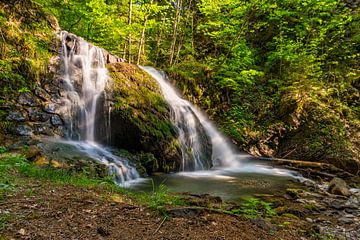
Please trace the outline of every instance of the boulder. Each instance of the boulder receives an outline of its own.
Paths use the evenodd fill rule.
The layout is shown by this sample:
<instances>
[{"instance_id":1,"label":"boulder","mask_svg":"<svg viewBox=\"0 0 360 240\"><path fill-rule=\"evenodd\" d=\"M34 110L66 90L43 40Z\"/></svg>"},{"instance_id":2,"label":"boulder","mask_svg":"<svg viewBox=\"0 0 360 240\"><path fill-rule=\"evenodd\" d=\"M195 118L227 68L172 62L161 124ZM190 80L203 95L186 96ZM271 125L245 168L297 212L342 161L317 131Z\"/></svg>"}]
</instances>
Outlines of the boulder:
<instances>
[{"instance_id":1,"label":"boulder","mask_svg":"<svg viewBox=\"0 0 360 240\"><path fill-rule=\"evenodd\" d=\"M30 106L36 106L38 105L38 101L35 96L34 97L31 93L25 92L23 93L21 93L18 99L18 101L21 105Z\"/></svg>"},{"instance_id":2,"label":"boulder","mask_svg":"<svg viewBox=\"0 0 360 240\"><path fill-rule=\"evenodd\" d=\"M27 118L29 117L27 117L25 112L19 111L11 111L6 118L6 119L10 121L20 122L24 122L29 119Z\"/></svg>"},{"instance_id":3,"label":"boulder","mask_svg":"<svg viewBox=\"0 0 360 240\"><path fill-rule=\"evenodd\" d=\"M34 133L37 134L51 135L51 131L49 127L49 124L43 123L36 123L33 125Z\"/></svg>"},{"instance_id":4,"label":"boulder","mask_svg":"<svg viewBox=\"0 0 360 240\"><path fill-rule=\"evenodd\" d=\"M51 117L51 124L54 126L59 126L63 125L63 121L62 120L58 115L55 115Z\"/></svg>"},{"instance_id":5,"label":"boulder","mask_svg":"<svg viewBox=\"0 0 360 240\"><path fill-rule=\"evenodd\" d=\"M33 129L30 127L26 125L19 125L16 129L16 133L21 136L32 136L33 134Z\"/></svg>"},{"instance_id":6,"label":"boulder","mask_svg":"<svg viewBox=\"0 0 360 240\"><path fill-rule=\"evenodd\" d=\"M339 178L335 177L336 178L333 178L329 184L328 191L330 193L337 195L349 196L351 194L347 185L345 181Z\"/></svg>"},{"instance_id":7,"label":"boulder","mask_svg":"<svg viewBox=\"0 0 360 240\"><path fill-rule=\"evenodd\" d=\"M50 116L47 114L41 111L37 108L32 108L28 109L30 120L33 121L38 122L36 121L44 122L48 121Z\"/></svg>"},{"instance_id":8,"label":"boulder","mask_svg":"<svg viewBox=\"0 0 360 240\"><path fill-rule=\"evenodd\" d=\"M56 112L58 109L59 108L57 104L51 103L47 103L49 104L46 104L43 108L44 111L48 113L52 113L52 114L56 113Z\"/></svg>"},{"instance_id":9,"label":"boulder","mask_svg":"<svg viewBox=\"0 0 360 240\"><path fill-rule=\"evenodd\" d=\"M38 86L35 90L35 95L45 101L50 99L51 97L45 90L39 87Z\"/></svg>"},{"instance_id":10,"label":"boulder","mask_svg":"<svg viewBox=\"0 0 360 240\"><path fill-rule=\"evenodd\" d=\"M170 110L163 98L159 87L155 80L145 72L135 65L123 63L108 64L111 78L106 90L107 92L105 101L111 102L111 112L110 116L103 114L104 119L97 119L96 122L105 122L110 117L111 119L111 125L110 138L101 140L103 143L112 145L117 148L121 148L133 153L137 152L150 153L156 157L142 162L148 173L159 171L163 172L178 171L180 167L181 153L177 139L178 134L170 119ZM97 139L105 136L105 129L98 128L96 135ZM106 105L106 103L102 103L101 105Z\"/></svg>"}]
</instances>

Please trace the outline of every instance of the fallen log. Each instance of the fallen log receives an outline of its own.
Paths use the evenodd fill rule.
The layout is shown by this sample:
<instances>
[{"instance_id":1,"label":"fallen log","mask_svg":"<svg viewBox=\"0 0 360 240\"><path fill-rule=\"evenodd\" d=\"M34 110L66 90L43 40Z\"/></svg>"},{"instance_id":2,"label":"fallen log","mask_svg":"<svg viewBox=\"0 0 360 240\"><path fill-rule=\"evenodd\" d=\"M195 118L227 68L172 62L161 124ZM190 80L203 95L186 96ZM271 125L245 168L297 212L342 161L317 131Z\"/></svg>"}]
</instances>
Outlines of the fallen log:
<instances>
[{"instance_id":1,"label":"fallen log","mask_svg":"<svg viewBox=\"0 0 360 240\"><path fill-rule=\"evenodd\" d=\"M260 159L271 161L272 165L276 166L280 166L301 172L307 172L310 174L316 174L320 176L327 177L333 177L338 176L336 177L344 178L350 180L354 182L359 182L360 178L358 176L336 167L333 165L328 163L314 162L298 160L285 159L279 158L267 158L263 157Z\"/></svg>"}]
</instances>

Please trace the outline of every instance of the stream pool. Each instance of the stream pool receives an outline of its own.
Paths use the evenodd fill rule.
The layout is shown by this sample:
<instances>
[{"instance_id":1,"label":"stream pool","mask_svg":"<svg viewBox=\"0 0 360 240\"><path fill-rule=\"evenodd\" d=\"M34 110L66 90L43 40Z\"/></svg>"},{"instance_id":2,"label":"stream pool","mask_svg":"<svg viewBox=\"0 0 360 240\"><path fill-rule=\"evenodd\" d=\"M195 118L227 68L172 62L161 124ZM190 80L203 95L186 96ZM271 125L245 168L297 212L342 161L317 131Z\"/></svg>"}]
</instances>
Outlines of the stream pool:
<instances>
[{"instance_id":1,"label":"stream pool","mask_svg":"<svg viewBox=\"0 0 360 240\"><path fill-rule=\"evenodd\" d=\"M236 168L223 168L206 171L184 172L169 174L160 174L130 184L129 188L137 191L150 192L157 188L162 184L166 186L170 192L184 192L192 194L208 194L221 197L224 200L237 202L246 197L255 196L258 194L284 194L287 188L299 187L300 182L304 179L296 173L281 169L272 168L263 164L251 164Z\"/></svg>"}]
</instances>

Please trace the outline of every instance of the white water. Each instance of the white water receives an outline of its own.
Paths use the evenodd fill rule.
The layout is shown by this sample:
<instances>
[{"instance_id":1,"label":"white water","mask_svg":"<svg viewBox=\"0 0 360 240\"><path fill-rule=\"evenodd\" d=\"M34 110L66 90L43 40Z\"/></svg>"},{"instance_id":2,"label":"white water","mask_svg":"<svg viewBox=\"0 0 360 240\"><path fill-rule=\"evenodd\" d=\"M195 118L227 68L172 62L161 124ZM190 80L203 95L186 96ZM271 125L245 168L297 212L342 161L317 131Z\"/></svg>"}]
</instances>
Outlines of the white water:
<instances>
[{"instance_id":1,"label":"white water","mask_svg":"<svg viewBox=\"0 0 360 240\"><path fill-rule=\"evenodd\" d=\"M181 96L167 80L165 74L151 67L140 67L151 75L159 84L165 99L168 102L174 113L174 121L178 128L187 128L185 129L180 129L180 138L182 138L181 134L184 132L190 133L191 137L193 140L192 145L187 147L193 148L195 153L198 146L196 135L199 134L194 130L193 123L195 117L200 122L211 140L212 146L212 157L211 155L213 166L218 170L209 172L203 171L198 171L194 173L190 172L183 172L178 174L194 176L194 174L198 177L204 174L207 175L209 174L213 176L220 175L225 171L246 172L260 173L264 174L282 176L291 176L296 177L294 173L286 170L273 168L260 164L245 163L251 156L246 154L242 154L234 149L235 148L217 129L214 125L203 112L189 102L181 98ZM201 168L201 167L194 170L208 170L205 168Z\"/></svg>"},{"instance_id":2,"label":"white water","mask_svg":"<svg viewBox=\"0 0 360 240\"><path fill-rule=\"evenodd\" d=\"M197 153L200 145L199 139L199 133L195 126L198 120L211 140L212 148L212 162L215 167L237 167L240 163L239 159L243 156L235 152L233 146L228 141L216 128L201 111L189 102L181 98L180 94L175 89L166 79L166 76L162 73L151 67L141 67L146 71L158 82L160 86L165 99L168 102L174 113L173 119L179 130L180 140L183 144L184 133L190 134L191 142L189 148L193 148L191 152ZM197 163L198 168L194 170L204 170L209 168L203 168L203 164ZM195 163L198 161L197 154L194 154Z\"/></svg>"},{"instance_id":3,"label":"white water","mask_svg":"<svg viewBox=\"0 0 360 240\"><path fill-rule=\"evenodd\" d=\"M179 134L179 139L181 144L182 158L182 164L181 169L182 171L189 170L188 165L192 165L194 170L201 170L208 169L211 167L206 161L203 151L203 143L200 139L202 133L199 128L201 125L197 116L199 115L197 110L187 101L181 98L172 86L166 82L163 75L158 71L151 67L140 67L142 68L153 76L157 80L160 85L165 99L171 107L172 113L172 119L176 126Z\"/></svg>"},{"instance_id":4,"label":"white water","mask_svg":"<svg viewBox=\"0 0 360 240\"><path fill-rule=\"evenodd\" d=\"M87 153L92 158L108 166L110 174L114 174L117 183L123 184L127 181L139 178L139 175L134 167L129 164L126 159L120 158L116 156L96 143L96 134L95 132L98 114L103 114L99 109L98 103L100 98L104 93L108 78L108 73L106 68L103 54L101 49L91 45L81 38L73 36L66 32L61 32L60 36L62 44L62 58L64 65L64 74L63 78L66 84L66 92L63 100L64 106L62 110L68 117L69 138L78 140L77 142L69 141L68 143ZM110 127L110 114L109 119L105 124ZM107 128L103 134L109 133ZM72 48L68 48L67 43Z\"/></svg>"}]
</instances>

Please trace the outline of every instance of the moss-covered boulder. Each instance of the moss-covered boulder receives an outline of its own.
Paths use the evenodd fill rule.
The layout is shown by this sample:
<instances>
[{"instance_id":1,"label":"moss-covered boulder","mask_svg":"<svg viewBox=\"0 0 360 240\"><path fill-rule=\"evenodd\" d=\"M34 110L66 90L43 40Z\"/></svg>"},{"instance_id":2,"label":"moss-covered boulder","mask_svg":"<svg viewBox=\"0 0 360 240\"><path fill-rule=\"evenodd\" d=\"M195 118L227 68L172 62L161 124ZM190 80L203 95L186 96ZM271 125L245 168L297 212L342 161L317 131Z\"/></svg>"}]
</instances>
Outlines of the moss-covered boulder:
<instances>
[{"instance_id":1,"label":"moss-covered boulder","mask_svg":"<svg viewBox=\"0 0 360 240\"><path fill-rule=\"evenodd\" d=\"M156 82L152 77L137 66L126 63L115 63L107 65L111 76L107 91L107 96L112 103L111 112L111 122L110 145L125 149L131 152L137 152L152 153L155 157L149 163L148 158L144 166L149 173L156 171L162 171L166 172L178 170L180 163L180 155L179 144L177 140L177 133L170 120L170 111L161 94L160 88Z\"/></svg>"}]
</instances>

